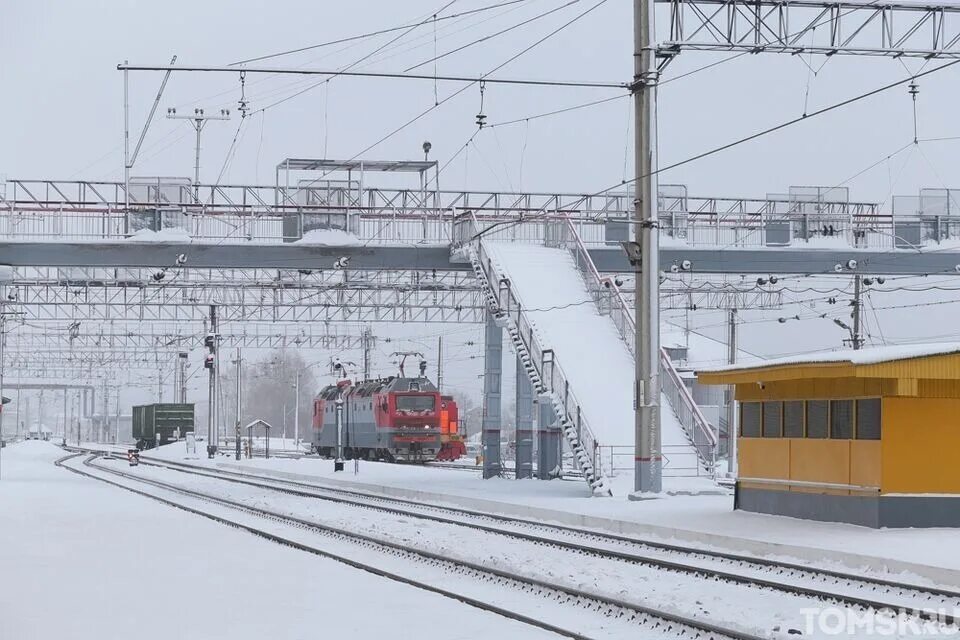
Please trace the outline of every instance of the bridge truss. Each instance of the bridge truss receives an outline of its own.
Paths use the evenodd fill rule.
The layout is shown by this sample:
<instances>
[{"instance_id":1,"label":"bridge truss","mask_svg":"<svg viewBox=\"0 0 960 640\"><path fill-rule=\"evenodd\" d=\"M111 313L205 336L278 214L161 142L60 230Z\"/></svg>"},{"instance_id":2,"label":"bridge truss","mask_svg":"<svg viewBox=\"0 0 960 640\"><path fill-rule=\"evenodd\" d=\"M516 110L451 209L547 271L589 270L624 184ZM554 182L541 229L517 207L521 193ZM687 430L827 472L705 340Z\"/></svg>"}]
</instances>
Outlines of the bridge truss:
<instances>
[{"instance_id":1,"label":"bridge truss","mask_svg":"<svg viewBox=\"0 0 960 640\"><path fill-rule=\"evenodd\" d=\"M786 53L795 55L808 54L960 59L960 6L941 2L922 3L894 2L856 2L840 0L654 0L669 7L668 33L657 49L661 56L671 56L683 50Z\"/></svg>"}]
</instances>

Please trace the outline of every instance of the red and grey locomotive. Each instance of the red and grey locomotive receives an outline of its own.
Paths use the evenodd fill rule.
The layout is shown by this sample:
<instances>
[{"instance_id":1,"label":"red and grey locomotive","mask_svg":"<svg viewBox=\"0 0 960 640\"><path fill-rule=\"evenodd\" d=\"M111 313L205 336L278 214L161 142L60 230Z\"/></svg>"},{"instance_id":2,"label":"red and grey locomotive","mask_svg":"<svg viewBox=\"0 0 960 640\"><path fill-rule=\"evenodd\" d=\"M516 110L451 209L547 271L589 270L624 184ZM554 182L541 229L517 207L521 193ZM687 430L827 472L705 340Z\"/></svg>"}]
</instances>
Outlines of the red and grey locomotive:
<instances>
[{"instance_id":1,"label":"red and grey locomotive","mask_svg":"<svg viewBox=\"0 0 960 640\"><path fill-rule=\"evenodd\" d=\"M330 457L337 455L337 398L343 399L341 434L343 457L408 462L424 462L436 460L455 460L466 453L459 431L458 407L452 397L443 395L428 378L400 376L354 383L346 379L323 388L313 400L312 449L321 455Z\"/></svg>"}]
</instances>

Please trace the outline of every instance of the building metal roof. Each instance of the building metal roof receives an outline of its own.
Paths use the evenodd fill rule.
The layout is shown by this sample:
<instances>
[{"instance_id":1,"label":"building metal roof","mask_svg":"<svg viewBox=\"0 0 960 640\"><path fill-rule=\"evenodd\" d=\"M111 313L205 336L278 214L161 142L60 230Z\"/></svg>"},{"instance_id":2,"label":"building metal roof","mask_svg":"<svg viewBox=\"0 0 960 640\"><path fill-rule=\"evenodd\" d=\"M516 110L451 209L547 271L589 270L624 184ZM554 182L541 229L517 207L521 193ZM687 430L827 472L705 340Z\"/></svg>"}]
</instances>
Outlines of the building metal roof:
<instances>
[{"instance_id":1,"label":"building metal roof","mask_svg":"<svg viewBox=\"0 0 960 640\"><path fill-rule=\"evenodd\" d=\"M734 365L717 366L697 371L698 380L707 384L721 384L742 383L761 380L788 379L806 377L900 377L960 379L960 358L949 358L951 366L944 366L944 357L960 355L960 342L936 343L871 347L859 350L837 350L799 355Z\"/></svg>"}]
</instances>

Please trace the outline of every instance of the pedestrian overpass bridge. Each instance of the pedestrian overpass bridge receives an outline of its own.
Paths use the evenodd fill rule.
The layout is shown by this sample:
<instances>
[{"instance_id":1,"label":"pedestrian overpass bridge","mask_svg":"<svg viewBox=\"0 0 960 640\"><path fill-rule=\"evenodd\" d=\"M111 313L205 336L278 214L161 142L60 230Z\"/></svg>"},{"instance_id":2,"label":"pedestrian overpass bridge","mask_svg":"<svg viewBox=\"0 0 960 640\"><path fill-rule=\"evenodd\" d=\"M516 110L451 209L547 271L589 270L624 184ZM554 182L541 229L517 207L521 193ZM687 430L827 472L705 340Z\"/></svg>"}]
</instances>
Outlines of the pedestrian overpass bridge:
<instances>
[{"instance_id":1,"label":"pedestrian overpass bridge","mask_svg":"<svg viewBox=\"0 0 960 640\"><path fill-rule=\"evenodd\" d=\"M632 271L620 243L631 239L633 196L627 193L577 194L520 193L394 189L363 186L363 180L301 181L295 185L192 185L189 180L132 179L128 192L120 182L8 180L0 189L0 262L14 266L87 267L168 267L181 254L191 268L332 269L343 263L355 270L424 270L469 271L469 265L450 257L458 223L467 213L476 219L481 233L516 242L555 244L562 242L570 219L601 273ZM850 201L846 189L806 187L761 198L703 197L688 195L684 185L661 185L659 195L661 263L667 269L687 264L696 273L831 273L852 259L872 272L890 274L953 273L960 262L960 211L953 189L923 190L919 197L896 197L889 213L875 203ZM342 231L343 237L330 242L330 231Z\"/></svg>"}]
</instances>

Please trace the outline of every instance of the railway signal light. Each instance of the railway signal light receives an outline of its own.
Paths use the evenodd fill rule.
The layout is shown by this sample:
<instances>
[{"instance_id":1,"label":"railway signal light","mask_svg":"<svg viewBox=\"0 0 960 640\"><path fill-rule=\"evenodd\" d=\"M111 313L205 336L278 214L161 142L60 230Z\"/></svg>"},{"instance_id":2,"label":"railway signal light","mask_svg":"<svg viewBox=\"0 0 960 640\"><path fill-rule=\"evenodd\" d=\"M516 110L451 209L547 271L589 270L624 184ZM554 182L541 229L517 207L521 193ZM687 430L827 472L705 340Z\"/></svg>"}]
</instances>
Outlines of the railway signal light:
<instances>
[{"instance_id":1,"label":"railway signal light","mask_svg":"<svg viewBox=\"0 0 960 640\"><path fill-rule=\"evenodd\" d=\"M204 339L204 346L207 348L209 353L205 356L204 367L211 370L215 369L217 342L217 335L213 333L208 333Z\"/></svg>"}]
</instances>

